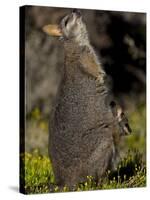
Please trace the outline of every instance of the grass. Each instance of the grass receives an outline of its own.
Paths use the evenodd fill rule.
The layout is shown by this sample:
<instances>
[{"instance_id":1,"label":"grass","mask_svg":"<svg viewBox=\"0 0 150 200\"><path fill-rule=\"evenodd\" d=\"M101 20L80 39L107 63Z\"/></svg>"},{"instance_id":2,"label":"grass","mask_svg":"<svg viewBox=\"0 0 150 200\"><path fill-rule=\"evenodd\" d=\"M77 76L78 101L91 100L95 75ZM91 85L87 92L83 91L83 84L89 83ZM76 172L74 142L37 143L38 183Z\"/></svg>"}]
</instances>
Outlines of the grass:
<instances>
[{"instance_id":1,"label":"grass","mask_svg":"<svg viewBox=\"0 0 150 200\"><path fill-rule=\"evenodd\" d=\"M39 155L39 152L35 150L32 154L29 153L21 154L21 160L20 158L21 164L21 173L20 171L21 177L21 182L24 188L22 189L26 192L24 193L45 193L49 191L49 183L54 183L54 176L49 158L47 156L43 156Z\"/></svg>"},{"instance_id":2,"label":"grass","mask_svg":"<svg viewBox=\"0 0 150 200\"><path fill-rule=\"evenodd\" d=\"M121 188L138 187L142 187L146 186L146 168L145 164L142 160L141 154L136 151L134 153L128 152L127 157L121 160L118 166L115 171L107 171L102 185L97 185L93 178L94 177L89 176L87 177L87 181L83 183L81 183L77 186L76 191L83 191L103 189ZM66 185L63 189L61 189L56 185L51 163L48 157L40 155L38 151L34 151L31 155L31 153L26 153L21 155L21 162L23 167L21 169L21 182L25 184L23 189L26 194L44 193L65 191L69 191L69 190Z\"/></svg>"}]
</instances>

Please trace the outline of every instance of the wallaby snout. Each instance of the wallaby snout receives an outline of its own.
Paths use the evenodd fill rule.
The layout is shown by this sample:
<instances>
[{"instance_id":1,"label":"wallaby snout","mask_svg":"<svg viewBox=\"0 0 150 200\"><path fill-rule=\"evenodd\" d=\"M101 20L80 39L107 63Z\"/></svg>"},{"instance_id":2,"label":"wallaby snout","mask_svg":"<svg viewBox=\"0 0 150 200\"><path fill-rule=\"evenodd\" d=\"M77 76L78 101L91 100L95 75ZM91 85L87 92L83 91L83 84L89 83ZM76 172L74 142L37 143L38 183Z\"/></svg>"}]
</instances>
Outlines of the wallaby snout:
<instances>
[{"instance_id":1,"label":"wallaby snout","mask_svg":"<svg viewBox=\"0 0 150 200\"><path fill-rule=\"evenodd\" d=\"M87 35L87 32L86 27L82 19L82 17L81 13L78 9L74 9L73 11L64 17L61 21L59 25L47 25L43 27L43 31L47 33L48 35L60 37L65 39L80 43L81 43L81 38L83 35ZM82 38L82 42L83 41L86 39L87 42L87 38Z\"/></svg>"}]
</instances>

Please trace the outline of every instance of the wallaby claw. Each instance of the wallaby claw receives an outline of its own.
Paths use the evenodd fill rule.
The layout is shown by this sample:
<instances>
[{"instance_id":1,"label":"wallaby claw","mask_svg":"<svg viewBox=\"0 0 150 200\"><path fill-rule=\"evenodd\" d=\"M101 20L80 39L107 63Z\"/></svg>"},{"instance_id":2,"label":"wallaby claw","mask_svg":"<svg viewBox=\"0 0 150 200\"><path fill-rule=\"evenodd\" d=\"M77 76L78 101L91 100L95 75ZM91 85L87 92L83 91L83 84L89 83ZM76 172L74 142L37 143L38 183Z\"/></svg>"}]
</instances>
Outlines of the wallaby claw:
<instances>
[{"instance_id":1,"label":"wallaby claw","mask_svg":"<svg viewBox=\"0 0 150 200\"><path fill-rule=\"evenodd\" d=\"M97 93L101 93L105 91L107 91L107 87L103 85L98 85L100 86L96 86L96 91Z\"/></svg>"},{"instance_id":2,"label":"wallaby claw","mask_svg":"<svg viewBox=\"0 0 150 200\"><path fill-rule=\"evenodd\" d=\"M96 86L103 85L104 83L104 77L101 75L99 75L96 79Z\"/></svg>"},{"instance_id":3,"label":"wallaby claw","mask_svg":"<svg viewBox=\"0 0 150 200\"><path fill-rule=\"evenodd\" d=\"M101 75L99 75L96 79L96 92L100 93L101 92L105 91L107 89L105 85L104 84L104 78L103 74Z\"/></svg>"}]
</instances>

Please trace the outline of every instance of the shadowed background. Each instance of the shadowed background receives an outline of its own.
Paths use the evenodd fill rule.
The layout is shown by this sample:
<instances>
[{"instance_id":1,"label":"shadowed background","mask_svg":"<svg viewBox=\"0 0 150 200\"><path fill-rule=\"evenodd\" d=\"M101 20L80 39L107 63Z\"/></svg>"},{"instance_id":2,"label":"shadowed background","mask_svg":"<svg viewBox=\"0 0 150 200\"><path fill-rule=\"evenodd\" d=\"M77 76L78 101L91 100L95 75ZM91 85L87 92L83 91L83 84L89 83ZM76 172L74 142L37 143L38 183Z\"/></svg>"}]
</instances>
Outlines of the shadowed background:
<instances>
[{"instance_id":1,"label":"shadowed background","mask_svg":"<svg viewBox=\"0 0 150 200\"><path fill-rule=\"evenodd\" d=\"M109 78L110 86L116 99L126 111L128 117L133 131L133 136L129 136L126 140L128 141L122 144L122 149L135 148L141 149L142 154L145 156L146 125L145 118L146 66L146 14L141 13L89 10L81 10L85 22L88 30L91 43L95 49L100 60ZM52 100L55 98L60 81L64 57L64 54L61 42L57 39L49 36L42 32L42 27L47 24L54 24L59 23L63 16L70 12L72 9L43 7L33 6L27 6L25 12L25 62L26 84L26 124L25 143L26 151L30 152L34 149L39 149L42 154L47 154L48 132L48 121L50 113Z\"/></svg>"}]
</instances>

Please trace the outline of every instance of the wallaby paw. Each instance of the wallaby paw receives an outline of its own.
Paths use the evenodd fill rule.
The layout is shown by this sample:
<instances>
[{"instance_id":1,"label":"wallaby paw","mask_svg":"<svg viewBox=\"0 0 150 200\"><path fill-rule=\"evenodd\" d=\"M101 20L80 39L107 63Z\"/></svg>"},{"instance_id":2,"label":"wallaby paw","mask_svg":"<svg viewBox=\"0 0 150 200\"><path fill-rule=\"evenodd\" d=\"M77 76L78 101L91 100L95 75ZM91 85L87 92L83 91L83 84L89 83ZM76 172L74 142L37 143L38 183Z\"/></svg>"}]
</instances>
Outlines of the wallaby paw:
<instances>
[{"instance_id":1,"label":"wallaby paw","mask_svg":"<svg viewBox=\"0 0 150 200\"><path fill-rule=\"evenodd\" d=\"M104 77L101 75L99 75L96 79L96 86L100 86L104 84Z\"/></svg>"},{"instance_id":2,"label":"wallaby paw","mask_svg":"<svg viewBox=\"0 0 150 200\"><path fill-rule=\"evenodd\" d=\"M102 85L103 86L98 85L100 86L96 86L96 92L98 93L102 93L107 91L107 88L106 87Z\"/></svg>"},{"instance_id":3,"label":"wallaby paw","mask_svg":"<svg viewBox=\"0 0 150 200\"><path fill-rule=\"evenodd\" d=\"M103 84L103 80L102 77L98 77L96 80L96 92L101 92Z\"/></svg>"}]
</instances>

